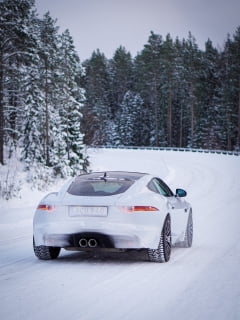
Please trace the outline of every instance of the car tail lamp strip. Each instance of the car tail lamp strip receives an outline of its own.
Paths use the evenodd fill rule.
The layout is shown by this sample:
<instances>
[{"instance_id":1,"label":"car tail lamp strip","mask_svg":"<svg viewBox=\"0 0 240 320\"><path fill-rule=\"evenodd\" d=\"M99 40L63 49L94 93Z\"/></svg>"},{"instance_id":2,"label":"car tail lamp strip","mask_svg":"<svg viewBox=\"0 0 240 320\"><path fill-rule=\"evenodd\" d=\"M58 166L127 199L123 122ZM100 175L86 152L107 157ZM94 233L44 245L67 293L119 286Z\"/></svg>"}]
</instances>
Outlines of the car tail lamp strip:
<instances>
[{"instance_id":1,"label":"car tail lamp strip","mask_svg":"<svg viewBox=\"0 0 240 320\"><path fill-rule=\"evenodd\" d=\"M150 212L159 211L156 207L148 206L123 206L125 207L121 207L121 210L128 213L141 212Z\"/></svg>"},{"instance_id":2,"label":"car tail lamp strip","mask_svg":"<svg viewBox=\"0 0 240 320\"><path fill-rule=\"evenodd\" d=\"M51 205L40 204L39 206L38 204L37 210L41 210L49 212L52 212L56 210L56 207Z\"/></svg>"}]
</instances>

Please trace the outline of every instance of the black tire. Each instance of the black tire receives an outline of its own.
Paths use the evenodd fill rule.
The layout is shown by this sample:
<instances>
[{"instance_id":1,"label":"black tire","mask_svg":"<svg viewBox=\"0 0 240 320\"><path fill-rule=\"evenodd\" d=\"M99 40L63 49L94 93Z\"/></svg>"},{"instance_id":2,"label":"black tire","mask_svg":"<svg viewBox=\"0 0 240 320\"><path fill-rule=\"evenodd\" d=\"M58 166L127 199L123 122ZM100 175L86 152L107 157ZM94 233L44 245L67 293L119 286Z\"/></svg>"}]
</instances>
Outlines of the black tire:
<instances>
[{"instance_id":1,"label":"black tire","mask_svg":"<svg viewBox=\"0 0 240 320\"><path fill-rule=\"evenodd\" d=\"M50 260L55 259L59 256L61 248L59 247L53 247L41 245L42 246L37 246L36 247L35 242L33 238L33 246L34 252L37 258L41 260Z\"/></svg>"},{"instance_id":2,"label":"black tire","mask_svg":"<svg viewBox=\"0 0 240 320\"><path fill-rule=\"evenodd\" d=\"M184 241L183 243L185 248L190 248L192 246L193 238L193 224L192 211L190 211L188 219L188 221L186 229Z\"/></svg>"},{"instance_id":3,"label":"black tire","mask_svg":"<svg viewBox=\"0 0 240 320\"><path fill-rule=\"evenodd\" d=\"M193 225L192 210L190 210L188 218L187 226L186 227L185 236L183 241L176 244L178 245L175 246L183 248L188 248L192 247L193 237Z\"/></svg>"},{"instance_id":4,"label":"black tire","mask_svg":"<svg viewBox=\"0 0 240 320\"><path fill-rule=\"evenodd\" d=\"M171 222L170 215L167 215L166 219L165 219L160 239L158 248L156 249L148 249L148 253L149 261L156 262L160 262L160 263L169 261L170 260L171 250Z\"/></svg>"}]
</instances>

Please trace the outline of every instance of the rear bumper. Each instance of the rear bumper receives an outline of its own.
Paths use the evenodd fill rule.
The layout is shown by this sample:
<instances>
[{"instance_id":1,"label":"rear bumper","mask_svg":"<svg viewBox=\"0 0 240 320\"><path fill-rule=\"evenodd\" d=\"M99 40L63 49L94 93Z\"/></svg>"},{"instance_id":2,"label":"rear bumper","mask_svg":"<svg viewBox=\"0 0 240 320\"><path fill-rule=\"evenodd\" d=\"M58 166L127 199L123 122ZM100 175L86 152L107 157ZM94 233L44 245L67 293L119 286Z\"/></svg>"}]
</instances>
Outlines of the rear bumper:
<instances>
[{"instance_id":1,"label":"rear bumper","mask_svg":"<svg viewBox=\"0 0 240 320\"><path fill-rule=\"evenodd\" d=\"M142 247L138 238L133 236L116 235L112 236L113 235L108 235L97 232L80 232L82 233L72 234L67 235L65 234L45 234L43 238L44 238L44 245L50 246L61 247L68 249L86 250L95 249L95 250L102 249L115 249L140 248ZM96 242L96 246L92 246L88 244L94 239ZM86 246L81 246L81 240L85 240Z\"/></svg>"},{"instance_id":2,"label":"rear bumper","mask_svg":"<svg viewBox=\"0 0 240 320\"><path fill-rule=\"evenodd\" d=\"M161 232L161 228L154 225L149 226L143 225L138 226L130 225L113 225L103 228L91 226L79 227L76 230L76 225L66 228L66 224L57 226L54 223L54 226L48 225L38 225L34 227L34 238L37 246L41 245L68 248L76 248L81 251L79 240L83 238L88 241L91 238L95 238L98 244L94 249L103 248L130 249L134 249L151 248L156 249L158 246ZM92 248L84 248L88 250Z\"/></svg>"}]
</instances>

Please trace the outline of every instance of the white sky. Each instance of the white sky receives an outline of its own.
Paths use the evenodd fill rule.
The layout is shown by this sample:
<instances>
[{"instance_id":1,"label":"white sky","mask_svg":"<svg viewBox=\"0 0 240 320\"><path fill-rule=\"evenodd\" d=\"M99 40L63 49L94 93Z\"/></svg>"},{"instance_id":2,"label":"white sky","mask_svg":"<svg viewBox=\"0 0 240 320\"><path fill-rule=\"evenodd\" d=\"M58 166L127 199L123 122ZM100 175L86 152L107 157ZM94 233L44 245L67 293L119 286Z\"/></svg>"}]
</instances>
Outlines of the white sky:
<instances>
[{"instance_id":1,"label":"white sky","mask_svg":"<svg viewBox=\"0 0 240 320\"><path fill-rule=\"evenodd\" d=\"M57 19L57 24L60 28L61 32L68 28L74 40L75 46L82 61L90 57L93 51L98 48L105 54L107 58L111 58L118 47L122 45L134 56L143 49L144 44L146 44L151 30L165 37L168 32L174 40L177 36L181 39L188 37L188 32L191 31L201 49L204 49L204 44L209 37L215 46L222 48L228 34L233 35L240 24L240 0L35 0L37 9L40 17L49 10L52 17Z\"/></svg>"}]
</instances>

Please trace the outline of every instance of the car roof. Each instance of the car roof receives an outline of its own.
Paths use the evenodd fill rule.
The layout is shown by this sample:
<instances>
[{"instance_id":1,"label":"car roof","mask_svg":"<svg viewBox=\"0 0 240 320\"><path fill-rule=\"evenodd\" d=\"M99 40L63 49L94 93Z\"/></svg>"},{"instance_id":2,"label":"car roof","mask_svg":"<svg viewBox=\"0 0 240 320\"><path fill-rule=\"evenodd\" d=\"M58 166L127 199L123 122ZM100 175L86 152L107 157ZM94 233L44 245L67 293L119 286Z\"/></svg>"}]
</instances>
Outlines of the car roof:
<instances>
[{"instance_id":1,"label":"car roof","mask_svg":"<svg viewBox=\"0 0 240 320\"><path fill-rule=\"evenodd\" d=\"M83 174L76 177L76 180L128 180L135 181L142 177L149 174L145 173L136 172L120 171L103 171L101 172L92 172L87 174Z\"/></svg>"}]
</instances>

